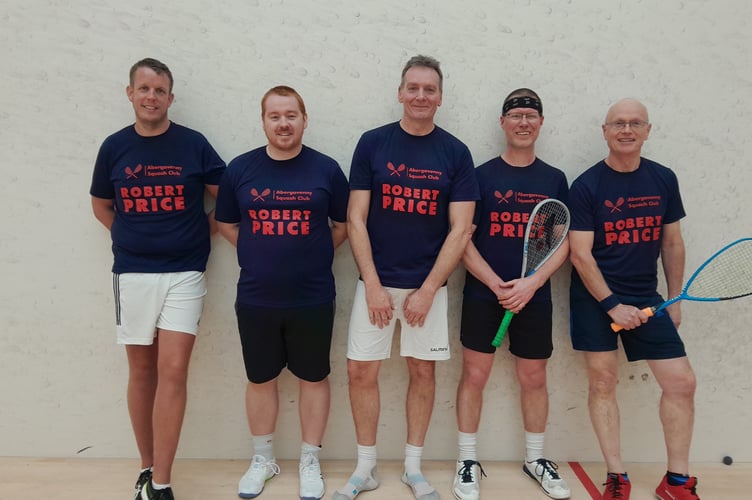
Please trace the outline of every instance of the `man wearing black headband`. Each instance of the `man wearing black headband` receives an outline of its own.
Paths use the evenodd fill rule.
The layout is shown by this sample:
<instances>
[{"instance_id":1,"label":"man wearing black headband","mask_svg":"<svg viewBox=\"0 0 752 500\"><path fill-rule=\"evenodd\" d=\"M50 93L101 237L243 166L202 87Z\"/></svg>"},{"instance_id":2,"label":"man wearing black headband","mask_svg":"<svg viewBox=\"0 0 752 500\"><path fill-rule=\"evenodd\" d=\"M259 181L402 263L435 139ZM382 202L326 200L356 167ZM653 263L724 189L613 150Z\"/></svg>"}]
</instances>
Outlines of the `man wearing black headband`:
<instances>
[{"instance_id":1,"label":"man wearing black headband","mask_svg":"<svg viewBox=\"0 0 752 500\"><path fill-rule=\"evenodd\" d=\"M484 389L493 365L495 349L491 344L506 309L517 313L509 328L509 350L514 355L516 372L520 388L521 406L526 438L526 450L523 471L538 483L549 498L562 499L570 497L570 488L557 472L557 464L543 456L544 435L548 414L548 395L546 383L546 363L552 352L552 307L549 278L568 257L568 241L531 277L520 278L526 221L534 206L543 199L554 198L567 202L568 185L564 173L536 158L535 143L544 120L541 102L537 94L529 89L517 89L505 99L500 122L506 137L506 151L477 168L475 172L482 192L475 213L476 230L464 253L463 262L468 271L465 285L461 329L461 342L463 346L463 368L457 396L457 414L459 433L459 456L453 484L454 497L461 500L478 500L480 496L478 481L483 472L477 457L476 444Z\"/></svg>"},{"instance_id":2,"label":"man wearing black headband","mask_svg":"<svg viewBox=\"0 0 752 500\"><path fill-rule=\"evenodd\" d=\"M605 499L629 499L631 485L621 457L619 409L616 394L618 379L618 338L629 361L646 360L662 391L660 411L668 457L667 472L656 490L656 497L665 500L697 500L697 478L689 476L689 454L694 418L694 398L696 379L677 329L681 321L680 302L668 307L667 314L651 319L640 309L664 302L658 292L657 261L660 255L667 286L667 295L672 298L681 292L686 252L679 222L685 215L676 175L668 168L641 156L641 149L651 130L646 106L634 99L622 99L609 108L602 130L609 149L608 156L580 175L572 185L570 203L572 219L570 235L573 270L570 291L571 337L574 349L584 352L589 378L589 413L607 468ZM613 321L625 329L616 335L609 326Z\"/></svg>"}]
</instances>

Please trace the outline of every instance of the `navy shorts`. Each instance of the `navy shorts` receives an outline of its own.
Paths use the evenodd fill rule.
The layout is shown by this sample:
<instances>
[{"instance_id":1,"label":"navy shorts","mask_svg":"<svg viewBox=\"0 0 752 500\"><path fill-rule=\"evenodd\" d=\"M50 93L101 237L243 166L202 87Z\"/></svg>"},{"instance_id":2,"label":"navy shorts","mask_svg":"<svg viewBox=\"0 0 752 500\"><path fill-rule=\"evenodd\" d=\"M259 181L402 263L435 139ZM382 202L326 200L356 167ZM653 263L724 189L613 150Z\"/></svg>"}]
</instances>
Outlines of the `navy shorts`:
<instances>
[{"instance_id":1,"label":"navy shorts","mask_svg":"<svg viewBox=\"0 0 752 500\"><path fill-rule=\"evenodd\" d=\"M598 303L581 283L573 279L570 289L570 330L573 348L580 351L598 352L611 351L618 349L617 339L620 337L628 361L670 359L686 356L685 347L668 313L653 317L636 329L614 333L610 326L612 322L610 316L601 309ZM658 305L664 301L659 294L648 297L640 297L619 295L620 302L640 308Z\"/></svg>"},{"instance_id":2,"label":"navy shorts","mask_svg":"<svg viewBox=\"0 0 752 500\"><path fill-rule=\"evenodd\" d=\"M552 302L528 303L525 308L513 317L506 335L509 339L509 351L515 356L526 359L550 359L553 350L552 337ZM460 339L463 346L468 349L479 352L494 353L497 349L490 344L495 337L505 312L504 308L499 303L464 296L462 308L461 330Z\"/></svg>"},{"instance_id":3,"label":"navy shorts","mask_svg":"<svg viewBox=\"0 0 752 500\"><path fill-rule=\"evenodd\" d=\"M259 384L270 381L277 377L285 366L298 378L310 382L320 382L330 374L330 353L335 306L333 302L329 304L303 308L283 309L256 307L236 304L236 311L244 361L247 377L250 382Z\"/></svg>"}]
</instances>

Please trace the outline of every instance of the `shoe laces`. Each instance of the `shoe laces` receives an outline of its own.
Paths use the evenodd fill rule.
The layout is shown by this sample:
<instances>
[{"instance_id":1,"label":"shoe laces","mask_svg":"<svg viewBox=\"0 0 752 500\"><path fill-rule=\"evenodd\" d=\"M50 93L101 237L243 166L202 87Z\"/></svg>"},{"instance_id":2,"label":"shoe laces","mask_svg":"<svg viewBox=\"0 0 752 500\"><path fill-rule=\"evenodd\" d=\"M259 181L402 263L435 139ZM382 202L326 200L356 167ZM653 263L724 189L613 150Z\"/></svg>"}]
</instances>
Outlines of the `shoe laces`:
<instances>
[{"instance_id":1,"label":"shoe laces","mask_svg":"<svg viewBox=\"0 0 752 500\"><path fill-rule=\"evenodd\" d=\"M557 471L558 471L558 465L554 462L545 458L541 458L536 460L536 464L541 467L540 477L549 476L550 479L555 480L561 479Z\"/></svg>"},{"instance_id":2,"label":"shoe laces","mask_svg":"<svg viewBox=\"0 0 752 500\"><path fill-rule=\"evenodd\" d=\"M267 475L267 469L271 469L274 474L280 474L280 469L278 465L270 459L266 459L266 458L260 455L253 455L251 466L249 472L254 475L258 475L260 474Z\"/></svg>"},{"instance_id":3,"label":"shoe laces","mask_svg":"<svg viewBox=\"0 0 752 500\"><path fill-rule=\"evenodd\" d=\"M318 460L314 455L310 453L306 453L301 459L300 468L300 474L303 478L308 479L317 479L321 478L321 473L320 464Z\"/></svg>"},{"instance_id":4,"label":"shoe laces","mask_svg":"<svg viewBox=\"0 0 752 500\"><path fill-rule=\"evenodd\" d=\"M479 468L481 474L481 478L487 476L479 462L474 460L464 460L461 468L456 472L461 478L461 483L472 483L476 480L473 474L473 466L477 465Z\"/></svg>"},{"instance_id":5,"label":"shoe laces","mask_svg":"<svg viewBox=\"0 0 752 500\"><path fill-rule=\"evenodd\" d=\"M602 484L606 487L606 491L611 494L612 498L623 498L623 492L621 491L624 484L621 480L621 476L616 474L612 475L608 475L606 482Z\"/></svg>"}]
</instances>

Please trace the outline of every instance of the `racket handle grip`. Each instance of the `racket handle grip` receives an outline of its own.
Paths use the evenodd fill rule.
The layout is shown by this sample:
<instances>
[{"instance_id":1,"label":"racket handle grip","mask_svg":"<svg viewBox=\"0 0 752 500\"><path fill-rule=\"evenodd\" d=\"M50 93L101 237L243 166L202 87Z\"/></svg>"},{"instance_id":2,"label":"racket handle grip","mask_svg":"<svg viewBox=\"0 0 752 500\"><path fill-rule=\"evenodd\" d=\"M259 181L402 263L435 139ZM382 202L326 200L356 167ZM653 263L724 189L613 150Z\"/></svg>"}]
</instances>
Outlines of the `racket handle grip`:
<instances>
[{"instance_id":1,"label":"racket handle grip","mask_svg":"<svg viewBox=\"0 0 752 500\"><path fill-rule=\"evenodd\" d=\"M656 309L653 307L642 308L642 312L646 314L648 317L652 317L655 313ZM614 332L618 332L624 329L624 327L616 323L611 323L611 328Z\"/></svg>"},{"instance_id":2,"label":"racket handle grip","mask_svg":"<svg viewBox=\"0 0 752 500\"><path fill-rule=\"evenodd\" d=\"M506 310L495 337L492 342L492 346L498 348L501 344L507 331L509 325L514 315L513 311Z\"/></svg>"}]
</instances>

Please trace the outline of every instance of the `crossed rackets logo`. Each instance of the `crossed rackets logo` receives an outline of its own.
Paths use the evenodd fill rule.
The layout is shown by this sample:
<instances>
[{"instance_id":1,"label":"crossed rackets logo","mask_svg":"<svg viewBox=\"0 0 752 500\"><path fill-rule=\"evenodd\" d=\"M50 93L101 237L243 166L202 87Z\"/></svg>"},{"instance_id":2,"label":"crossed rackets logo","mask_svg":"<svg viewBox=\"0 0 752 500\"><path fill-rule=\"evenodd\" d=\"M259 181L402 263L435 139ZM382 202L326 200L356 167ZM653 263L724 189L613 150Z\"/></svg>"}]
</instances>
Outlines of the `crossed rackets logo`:
<instances>
[{"instance_id":1,"label":"crossed rackets logo","mask_svg":"<svg viewBox=\"0 0 752 500\"><path fill-rule=\"evenodd\" d=\"M510 200L514 193L513 190L509 189L506 193L503 194L499 191L497 189L494 193L495 198L499 199L498 200L497 204L506 203L508 204Z\"/></svg>"},{"instance_id":2,"label":"crossed rackets logo","mask_svg":"<svg viewBox=\"0 0 752 500\"><path fill-rule=\"evenodd\" d=\"M125 166L126 179L135 179L139 178L137 174L143 170L142 164L138 164L133 170L130 166Z\"/></svg>"},{"instance_id":3,"label":"crossed rackets logo","mask_svg":"<svg viewBox=\"0 0 752 500\"><path fill-rule=\"evenodd\" d=\"M391 171L390 176L394 176L395 175L399 177L401 176L400 172L402 172L406 169L405 164L401 164L397 167L396 168L392 162L388 162L387 164L387 168Z\"/></svg>"},{"instance_id":4,"label":"crossed rackets logo","mask_svg":"<svg viewBox=\"0 0 752 500\"><path fill-rule=\"evenodd\" d=\"M260 202L265 202L265 197L269 195L271 192L270 188L265 188L260 194L256 188L251 188L250 192L253 197L253 202L262 201Z\"/></svg>"},{"instance_id":5,"label":"crossed rackets logo","mask_svg":"<svg viewBox=\"0 0 752 500\"><path fill-rule=\"evenodd\" d=\"M610 213L618 212L622 212L621 208L620 208L624 203L625 201L623 197L619 197L616 202L615 204L610 200L605 200L604 204L606 207L611 209Z\"/></svg>"}]
</instances>

